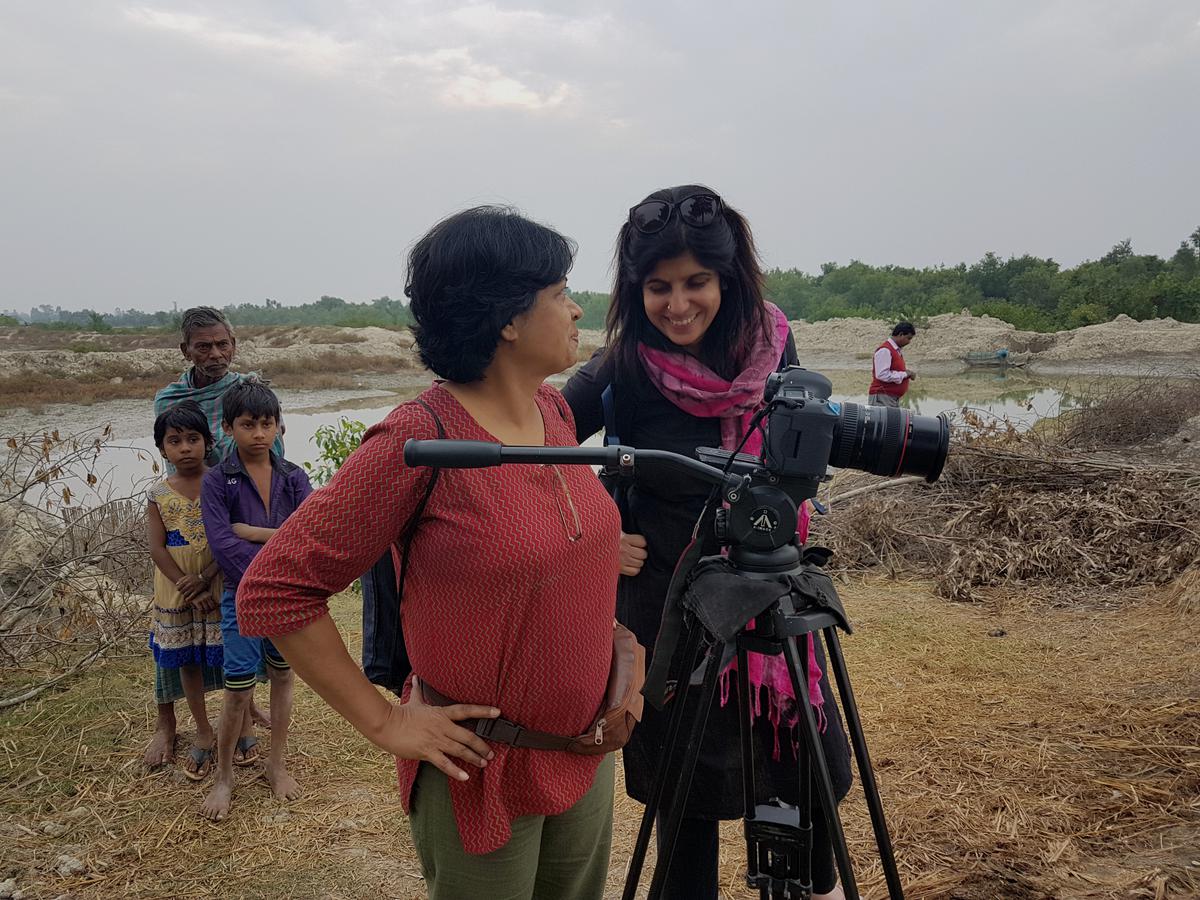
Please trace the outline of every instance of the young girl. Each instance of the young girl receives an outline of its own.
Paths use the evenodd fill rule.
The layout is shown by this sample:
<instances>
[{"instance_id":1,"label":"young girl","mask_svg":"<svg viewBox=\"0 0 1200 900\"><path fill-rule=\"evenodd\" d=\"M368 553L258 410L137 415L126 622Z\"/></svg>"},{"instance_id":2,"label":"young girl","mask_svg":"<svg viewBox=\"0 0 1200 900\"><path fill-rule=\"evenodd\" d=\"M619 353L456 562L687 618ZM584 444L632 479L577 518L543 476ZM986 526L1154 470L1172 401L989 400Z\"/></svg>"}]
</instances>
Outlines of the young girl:
<instances>
[{"instance_id":1,"label":"young girl","mask_svg":"<svg viewBox=\"0 0 1200 900\"><path fill-rule=\"evenodd\" d=\"M209 549L201 517L200 496L202 479L207 469L205 458L214 444L205 412L193 401L182 401L160 414L154 422L154 441L163 456L176 470L148 492L147 534L151 555L155 565L153 610L149 644L161 669L179 669L186 700L198 730L183 771L190 780L200 781L213 769L215 748L214 733L207 716L201 665L221 668L223 661L220 621L221 574Z\"/></svg>"}]
</instances>

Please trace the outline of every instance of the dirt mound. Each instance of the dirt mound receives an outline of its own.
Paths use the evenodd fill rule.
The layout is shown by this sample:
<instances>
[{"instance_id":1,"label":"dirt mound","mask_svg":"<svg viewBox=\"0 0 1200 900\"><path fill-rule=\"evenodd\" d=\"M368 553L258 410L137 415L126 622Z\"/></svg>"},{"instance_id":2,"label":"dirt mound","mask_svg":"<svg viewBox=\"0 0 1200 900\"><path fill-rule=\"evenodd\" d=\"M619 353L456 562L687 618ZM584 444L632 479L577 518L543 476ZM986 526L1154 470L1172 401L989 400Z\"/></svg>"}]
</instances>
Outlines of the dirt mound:
<instances>
[{"instance_id":1,"label":"dirt mound","mask_svg":"<svg viewBox=\"0 0 1200 900\"><path fill-rule=\"evenodd\" d=\"M375 359L382 357L395 358L398 368L420 368L413 349L413 337L410 331L392 331L372 326L360 328L338 328L326 327L290 329L264 336L240 339L238 346L238 368L242 370L262 369L268 372L284 363L288 367L325 360L332 354L344 357L348 368L353 367L355 357Z\"/></svg>"},{"instance_id":2,"label":"dirt mound","mask_svg":"<svg viewBox=\"0 0 1200 900\"><path fill-rule=\"evenodd\" d=\"M240 370L286 368L328 362L332 354L343 359L347 368L353 368L356 356L367 359L394 358L398 369L418 367L413 350L413 335L407 331L390 331L379 327L347 328L317 327L310 328L271 329L261 334L243 337L239 340L237 366ZM92 349L104 345L79 342L67 348L20 350L0 350L0 379L18 377L30 373L71 378L123 379L166 376L179 373L185 364L177 348L116 350Z\"/></svg>"},{"instance_id":3,"label":"dirt mound","mask_svg":"<svg viewBox=\"0 0 1200 900\"><path fill-rule=\"evenodd\" d=\"M1163 449L1168 453L1173 453L1183 458L1195 459L1200 458L1200 414L1186 420L1180 427L1176 434L1167 438L1163 443Z\"/></svg>"},{"instance_id":4,"label":"dirt mound","mask_svg":"<svg viewBox=\"0 0 1200 900\"><path fill-rule=\"evenodd\" d=\"M1125 315L1119 315L1114 321L1056 333L1053 345L1046 348L1041 355L1047 360L1086 360L1146 355L1180 355L1191 353L1200 341L1200 325L1182 323L1170 318L1137 321Z\"/></svg>"},{"instance_id":5,"label":"dirt mound","mask_svg":"<svg viewBox=\"0 0 1200 900\"><path fill-rule=\"evenodd\" d=\"M1108 323L1053 333L1022 331L1000 319L989 316L974 316L965 308L961 313L934 316L918 329L917 337L904 352L917 369L922 361L940 362L960 360L969 351L989 351L1006 348L1036 364L1041 361L1063 362L1100 360L1114 357L1175 356L1186 354L1200 342L1200 324L1184 324L1171 319L1157 319L1138 322L1123 315ZM888 335L895 322L876 319L842 318L810 323L805 321L793 322L792 328L800 354L846 355L865 360Z\"/></svg>"},{"instance_id":6,"label":"dirt mound","mask_svg":"<svg viewBox=\"0 0 1200 900\"><path fill-rule=\"evenodd\" d=\"M917 366L921 360L936 361L960 360L965 352L974 350L985 351L1007 348L1014 350L1026 350L1033 333L1019 332L1011 324L990 316L972 316L967 309L957 314L945 314L932 317L918 332L917 338L905 351L905 356ZM878 319L840 318L811 323L802 320L791 325L799 353L852 354L855 358L868 359L881 342L886 339L895 323Z\"/></svg>"},{"instance_id":7,"label":"dirt mound","mask_svg":"<svg viewBox=\"0 0 1200 900\"><path fill-rule=\"evenodd\" d=\"M1130 360L1170 357L1181 359L1200 343L1200 324L1183 324L1167 318L1137 322L1123 315L1109 323L1049 334L1021 331L1005 321L989 316L975 316L965 309L961 313L938 315L919 325L917 338L905 353L917 371L927 362L942 368L949 364L960 365L965 352L1008 349L1023 361L1069 371L1073 364L1115 359ZM92 335L84 333L54 336L55 344L34 329L5 329L0 342L0 383L34 376L118 382L139 379L163 379L182 371L184 364L170 337L162 335ZM338 372L420 370L410 330L395 331L377 327L347 328L320 326L245 329L239 339L238 368L265 372L270 377L302 371ZM791 324L801 358L838 368L860 366L889 334L894 321L877 319L843 318L816 322L798 321ZM602 330L581 331L580 353L584 359L605 342Z\"/></svg>"},{"instance_id":8,"label":"dirt mound","mask_svg":"<svg viewBox=\"0 0 1200 900\"><path fill-rule=\"evenodd\" d=\"M69 350L36 350L0 352L0 378L15 377L28 373L35 373L74 378L87 376L128 378L157 375L179 370L182 361L178 350L136 349L125 351L76 352Z\"/></svg>"}]
</instances>

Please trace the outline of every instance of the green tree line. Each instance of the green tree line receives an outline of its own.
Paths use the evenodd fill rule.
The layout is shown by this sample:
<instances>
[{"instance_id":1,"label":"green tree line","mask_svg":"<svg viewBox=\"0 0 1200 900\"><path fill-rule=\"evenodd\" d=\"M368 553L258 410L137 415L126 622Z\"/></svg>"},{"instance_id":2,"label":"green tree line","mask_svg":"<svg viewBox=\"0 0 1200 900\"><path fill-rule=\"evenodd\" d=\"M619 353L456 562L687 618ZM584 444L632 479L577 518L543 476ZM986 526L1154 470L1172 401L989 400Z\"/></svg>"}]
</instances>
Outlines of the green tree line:
<instances>
[{"instance_id":1,"label":"green tree line","mask_svg":"<svg viewBox=\"0 0 1200 900\"><path fill-rule=\"evenodd\" d=\"M790 318L816 321L829 318L858 316L889 319L915 319L969 308L974 315L993 315L1026 330L1053 331L1109 321L1122 313L1138 320L1167 316L1185 322L1200 322L1200 231L1198 227L1169 259L1134 252L1129 240L1121 241L1100 259L1064 269L1052 259L1025 255L1004 260L990 252L974 265L927 267L873 266L855 260L844 266L827 262L815 276L795 269L774 269L767 274L767 294Z\"/></svg>"},{"instance_id":2,"label":"green tree line","mask_svg":"<svg viewBox=\"0 0 1200 900\"><path fill-rule=\"evenodd\" d=\"M814 321L837 317L917 319L968 308L976 315L993 315L1026 330L1049 331L1105 322L1121 314L1140 320L1167 316L1184 322L1200 322L1200 226L1167 258L1135 252L1129 240L1121 241L1099 259L1063 269L1055 260L1027 255L1003 259L990 252L973 265L925 267L875 266L856 260L844 265L825 263L816 275L793 269L772 269L767 274L767 294L790 318ZM309 325L403 328L413 321L404 302L385 296L358 303L329 295L310 303L289 307L269 298L261 304L246 302L223 307L234 326ZM178 328L179 312L122 310L104 314L88 309L73 312L43 304L26 316L10 310L0 312L0 324L30 323L40 327L100 331L130 328ZM604 292L572 291L572 295L584 310L581 328L602 329L610 295Z\"/></svg>"}]
</instances>

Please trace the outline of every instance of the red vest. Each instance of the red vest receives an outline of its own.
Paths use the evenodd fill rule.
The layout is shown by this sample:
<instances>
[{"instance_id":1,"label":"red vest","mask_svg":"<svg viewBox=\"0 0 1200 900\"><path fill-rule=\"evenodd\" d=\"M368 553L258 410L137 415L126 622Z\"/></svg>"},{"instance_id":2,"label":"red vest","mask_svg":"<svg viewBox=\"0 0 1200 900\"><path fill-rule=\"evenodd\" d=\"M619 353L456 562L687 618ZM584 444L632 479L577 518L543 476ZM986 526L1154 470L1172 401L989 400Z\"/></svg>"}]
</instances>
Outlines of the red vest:
<instances>
[{"instance_id":1,"label":"red vest","mask_svg":"<svg viewBox=\"0 0 1200 900\"><path fill-rule=\"evenodd\" d=\"M873 356L873 377L869 390L869 394L883 394L898 397L904 396L910 386L908 377L897 383L880 381L875 373L874 354ZM892 345L891 341L886 341L877 349L887 349L891 357L890 368L894 371L906 371L906 366L901 351Z\"/></svg>"}]
</instances>

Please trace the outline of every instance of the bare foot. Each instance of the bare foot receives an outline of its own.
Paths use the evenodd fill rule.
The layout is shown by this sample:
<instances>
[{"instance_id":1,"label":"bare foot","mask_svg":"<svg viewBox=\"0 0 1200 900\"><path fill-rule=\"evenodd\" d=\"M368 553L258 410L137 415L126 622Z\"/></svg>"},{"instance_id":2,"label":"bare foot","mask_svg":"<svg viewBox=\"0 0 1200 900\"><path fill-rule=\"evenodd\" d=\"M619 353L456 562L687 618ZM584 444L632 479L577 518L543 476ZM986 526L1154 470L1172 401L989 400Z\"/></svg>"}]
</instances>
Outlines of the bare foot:
<instances>
[{"instance_id":1,"label":"bare foot","mask_svg":"<svg viewBox=\"0 0 1200 900\"><path fill-rule=\"evenodd\" d=\"M270 710L261 708L256 702L251 702L251 717L254 724L260 727L267 728L271 728Z\"/></svg>"},{"instance_id":2,"label":"bare foot","mask_svg":"<svg viewBox=\"0 0 1200 900\"><path fill-rule=\"evenodd\" d=\"M821 894L812 894L813 900L845 900L845 895L840 884L836 884L832 892Z\"/></svg>"},{"instance_id":3,"label":"bare foot","mask_svg":"<svg viewBox=\"0 0 1200 900\"><path fill-rule=\"evenodd\" d=\"M227 815L231 806L233 783L232 778L224 778L219 773L217 779L201 806L200 815L214 822L223 820Z\"/></svg>"},{"instance_id":4,"label":"bare foot","mask_svg":"<svg viewBox=\"0 0 1200 900\"><path fill-rule=\"evenodd\" d=\"M281 800L294 800L301 796L301 790L299 784L287 771L285 767L281 766L277 769L268 765L265 775L275 797Z\"/></svg>"},{"instance_id":5,"label":"bare foot","mask_svg":"<svg viewBox=\"0 0 1200 900\"><path fill-rule=\"evenodd\" d=\"M176 732L174 725L160 722L144 755L144 764L150 768L158 768L172 761L174 757L175 748Z\"/></svg>"}]
</instances>

